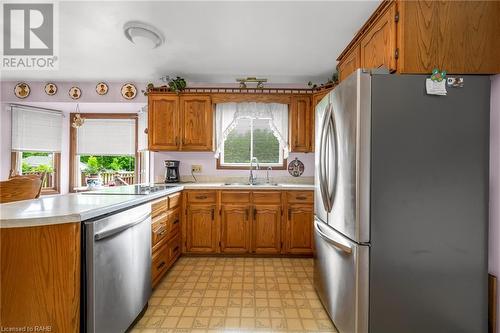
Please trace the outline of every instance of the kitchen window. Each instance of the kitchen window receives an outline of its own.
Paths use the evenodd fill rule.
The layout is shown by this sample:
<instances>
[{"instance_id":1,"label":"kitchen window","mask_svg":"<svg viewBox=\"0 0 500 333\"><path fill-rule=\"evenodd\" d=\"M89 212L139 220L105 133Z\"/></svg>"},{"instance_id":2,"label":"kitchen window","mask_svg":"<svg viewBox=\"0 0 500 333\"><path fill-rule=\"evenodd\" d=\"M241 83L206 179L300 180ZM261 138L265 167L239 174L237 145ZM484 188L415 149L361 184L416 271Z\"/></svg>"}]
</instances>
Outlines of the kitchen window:
<instances>
[{"instance_id":1,"label":"kitchen window","mask_svg":"<svg viewBox=\"0 0 500 333\"><path fill-rule=\"evenodd\" d=\"M217 149L216 154L218 168L227 168L231 169L248 168L252 159L256 158L262 167L272 167L278 169L284 169L288 152L287 134L288 128L288 108L287 104L269 103L223 103L217 105L216 111L217 137Z\"/></svg>"},{"instance_id":2,"label":"kitchen window","mask_svg":"<svg viewBox=\"0 0 500 333\"><path fill-rule=\"evenodd\" d=\"M53 194L60 193L60 178L61 170L60 155L62 139L62 122L63 116L61 112L53 110L19 105L11 105L12 117L12 135L11 174L20 175L25 175L45 173L45 177L42 187L41 194Z\"/></svg>"},{"instance_id":3,"label":"kitchen window","mask_svg":"<svg viewBox=\"0 0 500 333\"><path fill-rule=\"evenodd\" d=\"M113 114L85 113L79 114L71 113L70 118L70 189L74 191L83 189L93 182L99 186L135 184L140 183L138 168L140 155L137 151L137 114ZM82 119L81 123L75 124L78 118Z\"/></svg>"}]
</instances>

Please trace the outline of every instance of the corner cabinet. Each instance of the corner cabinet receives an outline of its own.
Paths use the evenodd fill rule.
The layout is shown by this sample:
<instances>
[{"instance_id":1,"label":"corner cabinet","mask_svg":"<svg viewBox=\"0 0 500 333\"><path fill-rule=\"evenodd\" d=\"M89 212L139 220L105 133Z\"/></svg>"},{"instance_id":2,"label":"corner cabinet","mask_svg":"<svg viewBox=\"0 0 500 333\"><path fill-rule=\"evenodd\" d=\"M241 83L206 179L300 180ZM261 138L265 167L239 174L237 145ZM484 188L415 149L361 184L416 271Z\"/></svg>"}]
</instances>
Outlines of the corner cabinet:
<instances>
[{"instance_id":1,"label":"corner cabinet","mask_svg":"<svg viewBox=\"0 0 500 333\"><path fill-rule=\"evenodd\" d=\"M337 59L340 82L358 68L374 69L381 68L401 74L430 74L434 68L446 71L450 74L491 74L500 73L500 26L497 21L500 16L500 1L420 1L384 0L358 32Z\"/></svg>"},{"instance_id":2,"label":"corner cabinet","mask_svg":"<svg viewBox=\"0 0 500 333\"><path fill-rule=\"evenodd\" d=\"M213 131L214 123L212 106L210 96L204 95L185 95L181 96L170 94L150 94L148 97L148 132L149 150L156 151L209 151L213 150Z\"/></svg>"}]
</instances>

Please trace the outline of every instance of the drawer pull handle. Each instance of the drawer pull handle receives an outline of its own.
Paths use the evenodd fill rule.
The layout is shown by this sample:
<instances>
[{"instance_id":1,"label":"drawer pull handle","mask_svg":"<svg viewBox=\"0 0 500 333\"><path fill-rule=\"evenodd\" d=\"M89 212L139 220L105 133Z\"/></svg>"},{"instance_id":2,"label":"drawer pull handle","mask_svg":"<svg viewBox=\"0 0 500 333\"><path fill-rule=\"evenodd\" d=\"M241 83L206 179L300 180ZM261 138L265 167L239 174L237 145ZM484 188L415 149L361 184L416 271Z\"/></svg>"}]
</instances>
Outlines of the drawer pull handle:
<instances>
[{"instance_id":1,"label":"drawer pull handle","mask_svg":"<svg viewBox=\"0 0 500 333\"><path fill-rule=\"evenodd\" d=\"M162 268L165 264L165 262L163 261L157 266L157 270L158 269Z\"/></svg>"},{"instance_id":2,"label":"drawer pull handle","mask_svg":"<svg viewBox=\"0 0 500 333\"><path fill-rule=\"evenodd\" d=\"M162 231L158 233L158 236L161 236L165 234L166 230L164 228Z\"/></svg>"},{"instance_id":3,"label":"drawer pull handle","mask_svg":"<svg viewBox=\"0 0 500 333\"><path fill-rule=\"evenodd\" d=\"M296 199L299 200L307 200L307 197L301 196L297 196Z\"/></svg>"},{"instance_id":4,"label":"drawer pull handle","mask_svg":"<svg viewBox=\"0 0 500 333\"><path fill-rule=\"evenodd\" d=\"M179 219L177 219L172 223L174 224L178 224L179 223Z\"/></svg>"},{"instance_id":5,"label":"drawer pull handle","mask_svg":"<svg viewBox=\"0 0 500 333\"><path fill-rule=\"evenodd\" d=\"M177 252L179 250L179 246L176 246L173 250L173 252Z\"/></svg>"},{"instance_id":6,"label":"drawer pull handle","mask_svg":"<svg viewBox=\"0 0 500 333\"><path fill-rule=\"evenodd\" d=\"M207 196L205 195L199 195L194 197L197 199L201 199L199 200L206 199L207 199Z\"/></svg>"}]
</instances>

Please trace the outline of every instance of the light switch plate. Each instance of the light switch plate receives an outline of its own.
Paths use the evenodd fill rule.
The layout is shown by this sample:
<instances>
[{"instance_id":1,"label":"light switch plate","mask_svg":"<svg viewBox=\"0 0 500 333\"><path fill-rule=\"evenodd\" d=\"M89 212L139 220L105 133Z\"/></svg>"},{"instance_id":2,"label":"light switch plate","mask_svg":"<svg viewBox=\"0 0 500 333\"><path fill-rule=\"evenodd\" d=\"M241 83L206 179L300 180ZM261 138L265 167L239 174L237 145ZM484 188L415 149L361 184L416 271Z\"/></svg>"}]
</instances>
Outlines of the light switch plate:
<instances>
[{"instance_id":1,"label":"light switch plate","mask_svg":"<svg viewBox=\"0 0 500 333\"><path fill-rule=\"evenodd\" d=\"M192 165L192 173L201 173L202 171L202 166L200 165Z\"/></svg>"}]
</instances>

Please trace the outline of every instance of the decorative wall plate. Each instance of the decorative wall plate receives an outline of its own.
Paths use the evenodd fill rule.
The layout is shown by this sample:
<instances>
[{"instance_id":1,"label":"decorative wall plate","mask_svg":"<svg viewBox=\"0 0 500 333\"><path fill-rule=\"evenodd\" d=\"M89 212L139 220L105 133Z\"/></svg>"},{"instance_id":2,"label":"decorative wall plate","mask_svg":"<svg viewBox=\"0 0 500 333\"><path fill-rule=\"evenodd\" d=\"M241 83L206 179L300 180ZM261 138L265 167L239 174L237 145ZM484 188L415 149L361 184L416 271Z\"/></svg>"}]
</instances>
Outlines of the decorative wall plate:
<instances>
[{"instance_id":1,"label":"decorative wall plate","mask_svg":"<svg viewBox=\"0 0 500 333\"><path fill-rule=\"evenodd\" d=\"M288 172L294 177L298 177L302 175L304 171L304 164L297 158L296 158L288 164Z\"/></svg>"},{"instance_id":2,"label":"decorative wall plate","mask_svg":"<svg viewBox=\"0 0 500 333\"><path fill-rule=\"evenodd\" d=\"M45 91L47 95L52 96L56 94L58 89L56 85L57 84L51 83L47 83L44 88Z\"/></svg>"},{"instance_id":3,"label":"decorative wall plate","mask_svg":"<svg viewBox=\"0 0 500 333\"><path fill-rule=\"evenodd\" d=\"M14 89L15 96L21 99L23 99L29 96L30 92L30 88L29 85L23 82L17 83Z\"/></svg>"},{"instance_id":4,"label":"decorative wall plate","mask_svg":"<svg viewBox=\"0 0 500 333\"><path fill-rule=\"evenodd\" d=\"M106 95L109 89L107 84L103 82L99 82L96 86L96 91L98 95Z\"/></svg>"},{"instance_id":5,"label":"decorative wall plate","mask_svg":"<svg viewBox=\"0 0 500 333\"><path fill-rule=\"evenodd\" d=\"M72 99L76 100L80 98L82 93L80 88L75 86L74 86L70 88L69 93L69 94Z\"/></svg>"},{"instance_id":6,"label":"decorative wall plate","mask_svg":"<svg viewBox=\"0 0 500 333\"><path fill-rule=\"evenodd\" d=\"M130 100L136 97L137 93L137 89L134 85L130 83L127 83L121 87L121 92L122 95L125 99Z\"/></svg>"}]
</instances>

